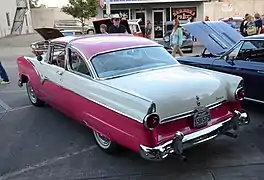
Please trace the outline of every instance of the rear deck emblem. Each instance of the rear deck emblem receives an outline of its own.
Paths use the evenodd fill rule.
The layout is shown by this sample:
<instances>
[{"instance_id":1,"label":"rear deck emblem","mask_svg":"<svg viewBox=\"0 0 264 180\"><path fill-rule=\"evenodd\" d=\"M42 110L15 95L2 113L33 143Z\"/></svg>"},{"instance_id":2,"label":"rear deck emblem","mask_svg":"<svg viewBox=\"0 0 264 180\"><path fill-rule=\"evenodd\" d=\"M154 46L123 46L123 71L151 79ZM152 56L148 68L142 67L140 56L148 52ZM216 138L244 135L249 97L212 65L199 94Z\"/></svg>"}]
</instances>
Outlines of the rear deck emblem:
<instances>
[{"instance_id":1,"label":"rear deck emblem","mask_svg":"<svg viewBox=\"0 0 264 180\"><path fill-rule=\"evenodd\" d=\"M198 107L201 105L200 99L199 96L196 96L196 103Z\"/></svg>"}]
</instances>

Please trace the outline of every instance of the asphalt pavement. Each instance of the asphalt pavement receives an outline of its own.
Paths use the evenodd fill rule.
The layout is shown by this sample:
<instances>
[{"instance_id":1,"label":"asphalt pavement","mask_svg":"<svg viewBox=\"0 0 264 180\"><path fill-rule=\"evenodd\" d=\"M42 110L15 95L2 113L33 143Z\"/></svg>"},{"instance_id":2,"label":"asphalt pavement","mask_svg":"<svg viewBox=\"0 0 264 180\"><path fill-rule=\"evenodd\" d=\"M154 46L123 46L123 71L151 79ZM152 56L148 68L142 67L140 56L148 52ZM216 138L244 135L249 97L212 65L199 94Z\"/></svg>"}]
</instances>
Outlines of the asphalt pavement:
<instances>
[{"instance_id":1,"label":"asphalt pavement","mask_svg":"<svg viewBox=\"0 0 264 180\"><path fill-rule=\"evenodd\" d=\"M255 180L264 180L264 145L263 141L264 133L264 105L257 104L246 102L243 107L250 113L251 119L251 124L240 129L239 138L235 139L223 136L217 139L190 149L185 152L188 158L187 162L183 162L175 157L171 157L161 162L152 162L141 159L138 154L127 150L119 155L111 156L104 153L96 146L91 132L88 128L84 127L57 111L48 106L41 108L34 107L29 103L25 88L17 88L17 69L16 60L17 56L25 54L30 54L30 50L27 46L30 42L38 39L35 35L0 39L0 58L9 75L11 80L11 84L0 87L0 180L72 180L105 179L124 180L128 179L135 180L144 180L148 179L157 180ZM201 49L195 48L194 53L199 53Z\"/></svg>"}]
</instances>

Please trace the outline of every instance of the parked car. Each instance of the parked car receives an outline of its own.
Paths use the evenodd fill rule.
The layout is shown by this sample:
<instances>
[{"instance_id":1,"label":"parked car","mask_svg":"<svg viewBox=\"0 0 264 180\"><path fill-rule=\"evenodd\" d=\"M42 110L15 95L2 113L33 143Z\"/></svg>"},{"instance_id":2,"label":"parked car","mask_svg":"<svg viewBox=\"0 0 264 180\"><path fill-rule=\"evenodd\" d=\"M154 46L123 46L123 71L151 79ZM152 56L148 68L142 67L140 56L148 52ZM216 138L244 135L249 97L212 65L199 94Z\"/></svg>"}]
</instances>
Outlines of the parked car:
<instances>
[{"instance_id":1,"label":"parked car","mask_svg":"<svg viewBox=\"0 0 264 180\"><path fill-rule=\"evenodd\" d=\"M173 21L167 21L165 24L165 37L164 35L163 40L159 41L158 43L164 46L164 48L168 50L171 54L172 50L172 48L170 46L170 35L172 31L173 27ZM188 53L192 53L193 51L193 40L191 35L184 27L183 29L183 40L182 51L184 51ZM181 20L180 23L182 25L187 23L188 21Z\"/></svg>"},{"instance_id":2,"label":"parked car","mask_svg":"<svg viewBox=\"0 0 264 180\"><path fill-rule=\"evenodd\" d=\"M229 130L237 129L238 125L249 124L248 114L241 107L241 101L244 96L242 83L244 79L240 77L198 68L183 65L177 62L162 46L151 40L126 34L100 34L77 37L70 36L51 39L55 36L50 37L47 55L43 54L36 57L21 57L17 59L19 79L18 84L21 88L25 83L30 102L36 106L42 106L47 103L81 123L91 128L96 142L101 149L108 153L116 153L119 147L122 146L139 153L144 158L150 160L162 160L170 154L174 154L183 157L182 153L184 149L212 139L222 134L233 137L237 135Z\"/></svg>"},{"instance_id":3,"label":"parked car","mask_svg":"<svg viewBox=\"0 0 264 180\"><path fill-rule=\"evenodd\" d=\"M231 24L235 26L232 28L236 29L236 31L240 32L240 26L243 20L243 17L234 17L230 18L222 18L218 20L228 23L226 24ZM230 20L231 19L233 20Z\"/></svg>"},{"instance_id":4,"label":"parked car","mask_svg":"<svg viewBox=\"0 0 264 180\"><path fill-rule=\"evenodd\" d=\"M38 28L34 30L45 39L44 40L31 43L30 47L31 47L33 54L38 55L42 54L47 51L48 45L49 44L48 40L52 39L55 37L72 36L77 36L82 35L82 32L78 30L60 30L53 28Z\"/></svg>"},{"instance_id":5,"label":"parked car","mask_svg":"<svg viewBox=\"0 0 264 180\"><path fill-rule=\"evenodd\" d=\"M190 24L186 24L185 27L190 32L205 46L210 53L204 54L200 56L194 57L182 57L176 58L180 63L214 70L231 74L236 75L243 77L244 81L245 91L246 95L246 99L258 102L264 103L264 39L264 35L259 35L251 36L244 38L242 35L225 23L220 21L218 22L198 22Z\"/></svg>"},{"instance_id":6,"label":"parked car","mask_svg":"<svg viewBox=\"0 0 264 180\"><path fill-rule=\"evenodd\" d=\"M62 30L60 31L63 35L64 36L74 36L83 35L82 31L80 30Z\"/></svg>"},{"instance_id":7,"label":"parked car","mask_svg":"<svg viewBox=\"0 0 264 180\"><path fill-rule=\"evenodd\" d=\"M111 18L100 18L102 19L97 19L91 22L93 22L94 29L95 27L95 32L96 34L100 34L101 33L100 29L100 25L103 24L105 24L107 27L108 30L109 28L112 24ZM131 30L129 26L128 21L125 19L121 19L121 22L120 23L125 26L128 34L131 34Z\"/></svg>"},{"instance_id":8,"label":"parked car","mask_svg":"<svg viewBox=\"0 0 264 180\"><path fill-rule=\"evenodd\" d=\"M81 21L77 19L72 19L74 20L56 20L54 23L54 28L61 30L81 30L82 32L82 23ZM94 27L90 23L92 22L88 21L84 23L84 25L83 29L85 33L89 34L93 34L94 32Z\"/></svg>"}]
</instances>

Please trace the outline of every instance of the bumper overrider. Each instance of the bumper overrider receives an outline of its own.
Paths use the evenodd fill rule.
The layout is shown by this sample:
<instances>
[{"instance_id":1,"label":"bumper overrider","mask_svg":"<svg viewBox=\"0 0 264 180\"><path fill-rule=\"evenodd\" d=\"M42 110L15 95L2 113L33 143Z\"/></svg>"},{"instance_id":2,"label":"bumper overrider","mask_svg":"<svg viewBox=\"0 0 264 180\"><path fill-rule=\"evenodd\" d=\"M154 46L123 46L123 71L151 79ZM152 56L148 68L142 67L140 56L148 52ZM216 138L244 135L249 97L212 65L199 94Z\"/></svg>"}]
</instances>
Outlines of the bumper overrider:
<instances>
[{"instance_id":1,"label":"bumper overrider","mask_svg":"<svg viewBox=\"0 0 264 180\"><path fill-rule=\"evenodd\" d=\"M236 139L237 135L233 132L229 132L232 130L237 130L239 126L249 124L250 120L247 112L243 111L235 111L234 116L226 120L196 132L186 135L179 131L176 132L173 139L161 145L157 146L153 148L147 147L143 145L140 145L140 153L141 157L148 160L157 161L161 161L169 155L175 155L184 160L187 158L182 154L184 149L191 147L218 137L220 135L225 135Z\"/></svg>"}]
</instances>

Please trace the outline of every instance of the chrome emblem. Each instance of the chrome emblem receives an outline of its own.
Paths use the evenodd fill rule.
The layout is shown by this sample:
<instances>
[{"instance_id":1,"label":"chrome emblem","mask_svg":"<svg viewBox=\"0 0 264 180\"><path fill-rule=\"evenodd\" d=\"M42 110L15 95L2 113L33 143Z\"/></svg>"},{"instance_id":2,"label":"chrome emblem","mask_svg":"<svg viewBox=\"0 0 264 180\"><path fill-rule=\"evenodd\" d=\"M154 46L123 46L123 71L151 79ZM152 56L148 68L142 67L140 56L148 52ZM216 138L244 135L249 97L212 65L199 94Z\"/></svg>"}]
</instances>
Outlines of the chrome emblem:
<instances>
[{"instance_id":1,"label":"chrome emblem","mask_svg":"<svg viewBox=\"0 0 264 180\"><path fill-rule=\"evenodd\" d=\"M199 96L196 96L196 103L198 107L201 105L200 99Z\"/></svg>"}]
</instances>

